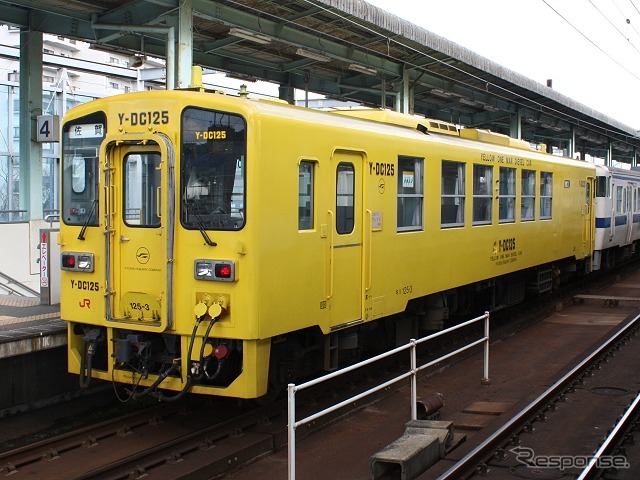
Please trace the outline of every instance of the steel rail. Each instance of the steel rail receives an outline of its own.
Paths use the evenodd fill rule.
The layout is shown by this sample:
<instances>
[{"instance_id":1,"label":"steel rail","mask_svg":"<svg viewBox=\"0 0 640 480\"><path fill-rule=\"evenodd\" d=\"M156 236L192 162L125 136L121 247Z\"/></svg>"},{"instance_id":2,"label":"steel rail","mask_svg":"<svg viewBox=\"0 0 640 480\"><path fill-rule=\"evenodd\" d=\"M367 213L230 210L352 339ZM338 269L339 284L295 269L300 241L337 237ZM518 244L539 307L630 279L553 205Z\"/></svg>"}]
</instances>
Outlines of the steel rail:
<instances>
[{"instance_id":1,"label":"steel rail","mask_svg":"<svg viewBox=\"0 0 640 480\"><path fill-rule=\"evenodd\" d=\"M639 323L640 314L627 320L626 324L572 369L514 416L479 445L440 476L436 480L444 480L452 478L462 478L469 474L470 470L491 457L494 451L501 447L505 443L505 439L521 429L522 425L534 417L565 390L569 384L582 374L592 364Z\"/></svg>"},{"instance_id":2,"label":"steel rail","mask_svg":"<svg viewBox=\"0 0 640 480\"><path fill-rule=\"evenodd\" d=\"M640 405L640 394L638 394L632 403L615 426L598 450L590 460L588 465L577 479L578 480L585 480L591 475L594 468L598 468L597 464L607 450L611 448L614 443L618 441L621 436L625 435L627 428L634 420L637 416L638 405Z\"/></svg>"}]
</instances>

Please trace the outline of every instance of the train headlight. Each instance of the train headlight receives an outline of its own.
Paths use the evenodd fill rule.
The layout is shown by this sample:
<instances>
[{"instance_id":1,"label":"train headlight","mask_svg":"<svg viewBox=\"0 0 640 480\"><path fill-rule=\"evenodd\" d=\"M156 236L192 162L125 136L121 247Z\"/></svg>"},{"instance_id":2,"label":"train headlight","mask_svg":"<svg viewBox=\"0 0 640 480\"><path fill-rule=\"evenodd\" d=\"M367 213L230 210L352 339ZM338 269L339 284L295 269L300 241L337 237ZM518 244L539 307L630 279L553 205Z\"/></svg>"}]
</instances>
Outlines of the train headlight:
<instances>
[{"instance_id":1,"label":"train headlight","mask_svg":"<svg viewBox=\"0 0 640 480\"><path fill-rule=\"evenodd\" d=\"M194 275L196 279L201 280L232 282L235 281L236 271L235 262L231 261L221 260L197 259L194 263Z\"/></svg>"},{"instance_id":2,"label":"train headlight","mask_svg":"<svg viewBox=\"0 0 640 480\"><path fill-rule=\"evenodd\" d=\"M212 264L208 262L196 262L196 278L205 279L209 278L213 276L213 271Z\"/></svg>"},{"instance_id":3,"label":"train headlight","mask_svg":"<svg viewBox=\"0 0 640 480\"><path fill-rule=\"evenodd\" d=\"M66 252L61 254L61 269L65 270L87 272L94 272L94 257L92 253L74 252Z\"/></svg>"},{"instance_id":4,"label":"train headlight","mask_svg":"<svg viewBox=\"0 0 640 480\"><path fill-rule=\"evenodd\" d=\"M92 271L93 269L93 264L92 257L87 255L79 255L78 258L77 267L79 270L88 271Z\"/></svg>"}]
</instances>

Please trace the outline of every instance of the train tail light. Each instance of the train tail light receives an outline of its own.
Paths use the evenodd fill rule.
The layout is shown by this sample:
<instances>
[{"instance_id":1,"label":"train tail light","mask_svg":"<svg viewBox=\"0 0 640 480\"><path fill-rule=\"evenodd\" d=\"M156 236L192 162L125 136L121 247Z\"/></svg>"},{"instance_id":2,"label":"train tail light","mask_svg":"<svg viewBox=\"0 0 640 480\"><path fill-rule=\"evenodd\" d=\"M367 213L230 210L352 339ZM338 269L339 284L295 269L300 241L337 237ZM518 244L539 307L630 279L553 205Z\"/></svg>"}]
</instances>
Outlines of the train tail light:
<instances>
[{"instance_id":1,"label":"train tail light","mask_svg":"<svg viewBox=\"0 0 640 480\"><path fill-rule=\"evenodd\" d=\"M231 278L231 277L233 270L230 264L217 264L214 269L215 275L218 278L223 279L227 279Z\"/></svg>"},{"instance_id":2,"label":"train tail light","mask_svg":"<svg viewBox=\"0 0 640 480\"><path fill-rule=\"evenodd\" d=\"M236 267L235 262L222 260L198 259L194 263L194 275L196 279L201 280L232 282L236 280Z\"/></svg>"},{"instance_id":3,"label":"train tail light","mask_svg":"<svg viewBox=\"0 0 640 480\"><path fill-rule=\"evenodd\" d=\"M70 271L93 272L94 270L94 257L92 253L72 252L66 252L61 254L61 269Z\"/></svg>"},{"instance_id":4,"label":"train tail light","mask_svg":"<svg viewBox=\"0 0 640 480\"><path fill-rule=\"evenodd\" d=\"M75 255L66 254L62 254L62 268L69 269L71 270L75 269L76 259Z\"/></svg>"}]
</instances>

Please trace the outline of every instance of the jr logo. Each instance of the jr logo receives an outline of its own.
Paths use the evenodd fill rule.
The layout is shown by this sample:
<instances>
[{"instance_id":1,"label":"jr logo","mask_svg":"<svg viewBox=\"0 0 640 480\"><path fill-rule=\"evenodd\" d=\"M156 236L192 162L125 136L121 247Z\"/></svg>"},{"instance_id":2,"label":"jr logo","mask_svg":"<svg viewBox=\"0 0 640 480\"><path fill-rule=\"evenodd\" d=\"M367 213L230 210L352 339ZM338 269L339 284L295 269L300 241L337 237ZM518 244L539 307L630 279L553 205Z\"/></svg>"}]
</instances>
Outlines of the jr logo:
<instances>
[{"instance_id":1,"label":"jr logo","mask_svg":"<svg viewBox=\"0 0 640 480\"><path fill-rule=\"evenodd\" d=\"M80 307L83 308L90 308L90 299L85 298L85 299L82 300L82 302L79 302Z\"/></svg>"}]
</instances>

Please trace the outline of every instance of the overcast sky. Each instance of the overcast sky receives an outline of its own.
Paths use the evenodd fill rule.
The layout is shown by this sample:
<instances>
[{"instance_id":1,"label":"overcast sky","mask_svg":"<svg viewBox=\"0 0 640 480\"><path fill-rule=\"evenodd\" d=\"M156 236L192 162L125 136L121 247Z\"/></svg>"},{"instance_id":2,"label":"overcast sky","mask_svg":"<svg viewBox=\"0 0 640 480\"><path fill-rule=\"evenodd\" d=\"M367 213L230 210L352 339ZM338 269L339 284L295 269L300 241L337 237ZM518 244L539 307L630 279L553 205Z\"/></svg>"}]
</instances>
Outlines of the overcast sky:
<instances>
[{"instance_id":1,"label":"overcast sky","mask_svg":"<svg viewBox=\"0 0 640 480\"><path fill-rule=\"evenodd\" d=\"M424 28L531 79L546 85L547 79L552 79L553 88L563 94L635 129L640 129L640 0L451 0L447 1L421 0L365 0L370 3Z\"/></svg>"}]
</instances>

